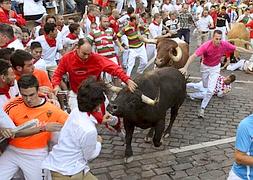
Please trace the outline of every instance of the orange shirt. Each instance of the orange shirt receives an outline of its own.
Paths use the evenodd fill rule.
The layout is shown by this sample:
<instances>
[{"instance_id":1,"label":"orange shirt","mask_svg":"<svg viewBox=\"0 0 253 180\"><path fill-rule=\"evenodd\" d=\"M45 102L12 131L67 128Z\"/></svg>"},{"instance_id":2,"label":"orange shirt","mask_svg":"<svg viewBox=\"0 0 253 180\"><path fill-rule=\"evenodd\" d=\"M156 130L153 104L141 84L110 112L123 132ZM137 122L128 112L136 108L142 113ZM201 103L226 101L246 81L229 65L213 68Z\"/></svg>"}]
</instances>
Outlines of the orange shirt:
<instances>
[{"instance_id":1,"label":"orange shirt","mask_svg":"<svg viewBox=\"0 0 253 180\"><path fill-rule=\"evenodd\" d=\"M39 83L40 88L42 86L46 86L50 88L51 89L53 89L52 85L46 72L42 70L36 69L34 69L33 75L36 77ZM20 79L20 75L19 75L16 73L15 72L16 76L16 80L19 80Z\"/></svg>"},{"instance_id":2,"label":"orange shirt","mask_svg":"<svg viewBox=\"0 0 253 180\"><path fill-rule=\"evenodd\" d=\"M13 121L16 126L18 126L30 120L34 119L38 119L40 124L40 125L44 125L50 122L58 122L62 124L67 120L68 114L63 111L54 105L46 101L41 105L37 107L33 107L33 108L26 106L26 105L23 100L22 97L17 97L10 101L9 103L5 105L4 109L5 111ZM51 137L51 133L49 132L43 132L31 136L14 138L10 140L9 144L10 144L18 148L29 149L36 149L45 148L47 145Z\"/></svg>"}]
</instances>

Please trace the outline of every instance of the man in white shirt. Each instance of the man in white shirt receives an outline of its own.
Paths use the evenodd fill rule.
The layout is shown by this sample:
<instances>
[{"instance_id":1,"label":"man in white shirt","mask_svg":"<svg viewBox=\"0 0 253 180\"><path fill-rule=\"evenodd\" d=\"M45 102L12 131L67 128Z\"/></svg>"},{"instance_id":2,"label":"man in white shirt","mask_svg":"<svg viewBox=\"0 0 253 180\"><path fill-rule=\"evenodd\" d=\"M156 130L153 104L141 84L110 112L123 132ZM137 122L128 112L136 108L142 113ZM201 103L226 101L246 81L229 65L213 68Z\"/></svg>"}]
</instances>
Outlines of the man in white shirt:
<instances>
[{"instance_id":1,"label":"man in white shirt","mask_svg":"<svg viewBox=\"0 0 253 180\"><path fill-rule=\"evenodd\" d=\"M157 14L154 14L154 18L153 22L149 25L149 38L152 39L156 38L162 35L162 24L161 22L162 18L160 14L159 13L155 13ZM156 57L156 45L154 44L148 44L146 45L147 57L148 55L148 60L153 59L151 58Z\"/></svg>"},{"instance_id":2,"label":"man in white shirt","mask_svg":"<svg viewBox=\"0 0 253 180\"><path fill-rule=\"evenodd\" d=\"M208 10L206 8L202 13L202 15L200 19L196 22L198 32L197 41L197 45L199 46L208 40L209 34L209 28L215 27L214 26L214 25L212 17L208 14Z\"/></svg>"},{"instance_id":3,"label":"man in white shirt","mask_svg":"<svg viewBox=\"0 0 253 180\"><path fill-rule=\"evenodd\" d=\"M20 49L24 49L24 47L20 40L14 36L14 31L12 27L12 26L6 24L0 23L0 48L4 48L8 47L9 48Z\"/></svg>"},{"instance_id":4,"label":"man in white shirt","mask_svg":"<svg viewBox=\"0 0 253 180\"><path fill-rule=\"evenodd\" d=\"M63 48L62 41L59 37L58 39L57 36L58 31L55 24L51 23L46 23L44 26L44 28L45 34L38 37L33 41L41 42L40 43L41 45L43 50L42 55L43 58L46 63L46 67L49 74L49 76L50 78L56 68L57 67L56 56L58 52L62 53Z\"/></svg>"},{"instance_id":5,"label":"man in white shirt","mask_svg":"<svg viewBox=\"0 0 253 180\"><path fill-rule=\"evenodd\" d=\"M68 177L71 179L89 179L93 180L98 179L90 173L90 169L88 165L88 161L92 160L98 156L101 150L101 146L102 138L98 135L96 127L97 120L93 113L97 112L99 110L101 103L103 103L105 99L104 92L105 88L104 85L98 82L93 78L88 78L79 88L77 98L78 104L78 108L73 109L62 129L57 143L42 164L42 168L50 170L52 175L52 180L66 179L64 178ZM111 119L113 117L109 114L105 114L103 118L103 122Z\"/></svg>"},{"instance_id":6,"label":"man in white shirt","mask_svg":"<svg viewBox=\"0 0 253 180\"><path fill-rule=\"evenodd\" d=\"M171 2L170 0L165 0L163 6L162 7L162 11L167 12L171 12L176 10L174 6Z\"/></svg>"},{"instance_id":7,"label":"man in white shirt","mask_svg":"<svg viewBox=\"0 0 253 180\"><path fill-rule=\"evenodd\" d=\"M15 79L16 77L13 70L11 65L9 63L2 59L0 59L0 109L2 108L4 104L8 102L10 99L15 97L19 95L19 91L17 85L17 83Z\"/></svg>"},{"instance_id":8,"label":"man in white shirt","mask_svg":"<svg viewBox=\"0 0 253 180\"><path fill-rule=\"evenodd\" d=\"M34 60L34 62L33 62L36 69L39 69L44 71L47 72L46 68L46 64L44 60L41 56L42 56L42 47L40 43L35 41L33 42L32 42L30 47L32 56L33 56Z\"/></svg>"}]
</instances>

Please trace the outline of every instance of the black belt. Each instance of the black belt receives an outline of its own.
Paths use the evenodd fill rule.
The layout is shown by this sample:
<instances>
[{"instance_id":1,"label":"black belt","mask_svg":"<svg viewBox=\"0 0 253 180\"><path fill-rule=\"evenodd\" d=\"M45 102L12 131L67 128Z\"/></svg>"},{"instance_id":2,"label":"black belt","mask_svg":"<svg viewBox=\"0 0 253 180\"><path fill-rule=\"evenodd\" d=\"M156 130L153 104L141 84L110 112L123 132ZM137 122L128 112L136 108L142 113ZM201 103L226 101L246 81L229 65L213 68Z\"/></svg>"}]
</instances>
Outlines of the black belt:
<instances>
[{"instance_id":1,"label":"black belt","mask_svg":"<svg viewBox=\"0 0 253 180\"><path fill-rule=\"evenodd\" d=\"M208 31L203 31L200 33L204 34L208 33Z\"/></svg>"}]
</instances>

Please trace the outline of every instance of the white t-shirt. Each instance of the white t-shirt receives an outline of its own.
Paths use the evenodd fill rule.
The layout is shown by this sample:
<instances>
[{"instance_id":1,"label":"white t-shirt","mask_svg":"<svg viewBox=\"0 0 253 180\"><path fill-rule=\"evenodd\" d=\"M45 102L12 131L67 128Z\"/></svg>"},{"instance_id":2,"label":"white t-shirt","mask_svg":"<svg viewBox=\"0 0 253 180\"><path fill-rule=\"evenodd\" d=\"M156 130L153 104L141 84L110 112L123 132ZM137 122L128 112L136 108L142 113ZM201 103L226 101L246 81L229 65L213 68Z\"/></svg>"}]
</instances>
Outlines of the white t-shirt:
<instances>
[{"instance_id":1,"label":"white t-shirt","mask_svg":"<svg viewBox=\"0 0 253 180\"><path fill-rule=\"evenodd\" d=\"M89 160L96 158L99 154L101 150L101 143L97 141L97 131L96 126L97 122L95 118L91 115L89 115L85 112L80 112L77 108L73 109L63 127L61 130L59 137L58 142L54 147L42 164L42 168L51 170L62 174L63 175L73 175L78 173L82 171L86 174L90 169L87 164Z\"/></svg>"},{"instance_id":2,"label":"white t-shirt","mask_svg":"<svg viewBox=\"0 0 253 180\"><path fill-rule=\"evenodd\" d=\"M44 59L40 58L35 64L34 63L35 69L39 69L44 71L47 72L46 67L46 61L45 63Z\"/></svg>"},{"instance_id":3,"label":"white t-shirt","mask_svg":"<svg viewBox=\"0 0 253 180\"><path fill-rule=\"evenodd\" d=\"M170 2L170 4L166 5L168 4L163 4L162 9L162 11L167 12L171 12L176 10L174 6L174 4L173 6Z\"/></svg>"},{"instance_id":4,"label":"white t-shirt","mask_svg":"<svg viewBox=\"0 0 253 180\"><path fill-rule=\"evenodd\" d=\"M197 18L199 18L200 19L202 15L203 9L203 7L199 5L196 10L196 14Z\"/></svg>"},{"instance_id":5,"label":"white t-shirt","mask_svg":"<svg viewBox=\"0 0 253 180\"><path fill-rule=\"evenodd\" d=\"M45 37L46 36L42 35L38 37L33 41L37 41L40 42L41 45L43 50L42 54L42 58L43 58L46 64L46 66L55 66L57 65L56 60L58 60L56 56L58 50L62 50L63 49L62 40L61 38L57 38L61 36L57 36L56 41L56 46L54 47L50 47L45 39Z\"/></svg>"},{"instance_id":6,"label":"white t-shirt","mask_svg":"<svg viewBox=\"0 0 253 180\"><path fill-rule=\"evenodd\" d=\"M10 43L10 45L9 43L7 47L10 48L14 48L15 50L19 49L24 50L24 47L21 41L17 38L17 39Z\"/></svg>"},{"instance_id":7,"label":"white t-shirt","mask_svg":"<svg viewBox=\"0 0 253 180\"><path fill-rule=\"evenodd\" d=\"M37 2L36 2L33 0L22 0L24 1L23 6L24 12L24 16L37 15L46 13L46 9L45 8L43 5L43 1L41 0Z\"/></svg>"},{"instance_id":8,"label":"white t-shirt","mask_svg":"<svg viewBox=\"0 0 253 180\"><path fill-rule=\"evenodd\" d=\"M203 32L209 31L209 25L213 23L213 20L211 16L209 15L205 17L202 16L199 20L198 20L196 24L197 24L197 26L200 31L205 31Z\"/></svg>"}]
</instances>

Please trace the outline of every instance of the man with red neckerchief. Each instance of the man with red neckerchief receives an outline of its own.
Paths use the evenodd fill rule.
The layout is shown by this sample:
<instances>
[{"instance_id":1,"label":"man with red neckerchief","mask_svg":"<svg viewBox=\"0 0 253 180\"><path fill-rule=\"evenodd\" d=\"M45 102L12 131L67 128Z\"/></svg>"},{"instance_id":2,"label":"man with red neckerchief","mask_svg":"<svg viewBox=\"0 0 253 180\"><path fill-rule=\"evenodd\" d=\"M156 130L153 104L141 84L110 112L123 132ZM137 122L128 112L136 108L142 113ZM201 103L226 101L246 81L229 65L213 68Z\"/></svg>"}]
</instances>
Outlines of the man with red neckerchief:
<instances>
[{"instance_id":1,"label":"man with red neckerchief","mask_svg":"<svg viewBox=\"0 0 253 180\"><path fill-rule=\"evenodd\" d=\"M67 48L67 50L72 49L76 43L77 43L79 39L80 29L80 25L77 23L72 23L74 24L70 24L69 27L69 31L70 31L68 35L67 33L67 36L63 38L63 46Z\"/></svg>"},{"instance_id":2,"label":"man with red neckerchief","mask_svg":"<svg viewBox=\"0 0 253 180\"><path fill-rule=\"evenodd\" d=\"M131 91L134 91L137 86L130 78L130 77L126 75L122 68L121 68L116 64L107 58L95 53L92 53L92 49L90 43L86 40L80 39L77 46L77 49L65 54L61 59L59 64L52 78L52 83L56 94L60 89L59 85L61 81L64 74L69 73L69 81L71 89L69 96L69 103L71 110L78 106L77 105L76 95L78 88L82 81L86 79L90 76L95 76L99 80L102 72L106 72L114 76L119 77L122 81L126 83Z\"/></svg>"},{"instance_id":3,"label":"man with red neckerchief","mask_svg":"<svg viewBox=\"0 0 253 180\"><path fill-rule=\"evenodd\" d=\"M0 23L13 24L15 24L19 26L23 26L26 25L26 22L24 18L22 18L22 16L17 15L17 13L15 11L11 10L11 0L0 0Z\"/></svg>"},{"instance_id":4,"label":"man with red neckerchief","mask_svg":"<svg viewBox=\"0 0 253 180\"><path fill-rule=\"evenodd\" d=\"M15 37L14 34L13 28L10 25L6 24L1 24L0 22L0 48L9 48L20 49L24 49L24 47L20 40Z\"/></svg>"},{"instance_id":5,"label":"man with red neckerchief","mask_svg":"<svg viewBox=\"0 0 253 180\"><path fill-rule=\"evenodd\" d=\"M58 56L56 56L58 52L62 53L63 47L62 43L62 39L57 37L58 30L57 29L56 24L52 23L46 23L44 26L44 30L45 34L38 37L33 41L41 42L40 43L41 45L43 50L43 54L42 55L46 63L46 67L49 74L49 76L50 78L56 68L57 65L56 60L59 60L55 58Z\"/></svg>"},{"instance_id":6,"label":"man with red neckerchief","mask_svg":"<svg viewBox=\"0 0 253 180\"><path fill-rule=\"evenodd\" d=\"M119 42L115 33L112 28L109 27L109 18L105 15L101 15L100 18L100 24L99 28L92 31L89 34L86 38L90 43L91 45L94 44L96 48L98 54L102 56L106 57L112 61L116 64L118 64L118 60L116 56L116 52L115 51L113 42L120 48L120 52L124 50L120 43ZM107 76L105 78L107 82L111 82L112 80L112 78L106 74L105 76Z\"/></svg>"},{"instance_id":7,"label":"man with red neckerchief","mask_svg":"<svg viewBox=\"0 0 253 180\"><path fill-rule=\"evenodd\" d=\"M117 9L113 9L112 11L112 15L109 17L110 27L115 31L113 32L118 33L119 31L119 24L118 20L120 16L119 11Z\"/></svg>"}]
</instances>

